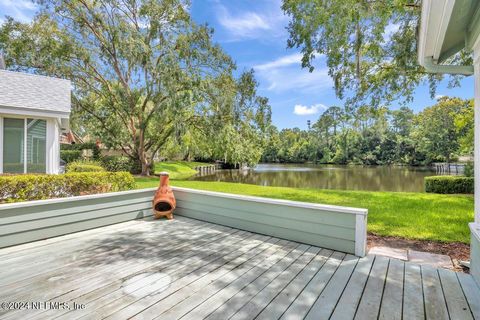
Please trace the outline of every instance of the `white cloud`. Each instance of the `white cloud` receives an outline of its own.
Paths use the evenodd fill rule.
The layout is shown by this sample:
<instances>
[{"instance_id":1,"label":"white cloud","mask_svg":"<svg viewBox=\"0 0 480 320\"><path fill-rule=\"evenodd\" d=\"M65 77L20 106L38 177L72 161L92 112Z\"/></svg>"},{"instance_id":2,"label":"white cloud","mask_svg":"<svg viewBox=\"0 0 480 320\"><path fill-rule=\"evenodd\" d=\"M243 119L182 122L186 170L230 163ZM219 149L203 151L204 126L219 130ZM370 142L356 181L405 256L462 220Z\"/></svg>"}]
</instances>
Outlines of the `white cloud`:
<instances>
[{"instance_id":1,"label":"white cloud","mask_svg":"<svg viewBox=\"0 0 480 320\"><path fill-rule=\"evenodd\" d=\"M268 91L283 92L293 90L299 91L303 93L315 93L324 89L331 88L333 84L327 69L318 67L311 73L306 69L302 69L300 60L302 55L299 53L294 53L296 54L287 55L274 60L258 64L253 67L256 71L262 85L265 85Z\"/></svg>"},{"instance_id":2,"label":"white cloud","mask_svg":"<svg viewBox=\"0 0 480 320\"><path fill-rule=\"evenodd\" d=\"M0 0L0 14L2 17L6 15L13 17L16 20L23 22L29 22L32 18L34 13L37 8L36 4L29 0Z\"/></svg>"},{"instance_id":3,"label":"white cloud","mask_svg":"<svg viewBox=\"0 0 480 320\"><path fill-rule=\"evenodd\" d=\"M220 6L218 12L218 19L220 24L231 32L237 35L245 36L259 29L263 30L267 30L271 28L271 27L267 20L263 17L256 13L251 12L247 12L235 17L231 15L225 7Z\"/></svg>"},{"instance_id":4,"label":"white cloud","mask_svg":"<svg viewBox=\"0 0 480 320\"><path fill-rule=\"evenodd\" d=\"M269 70L277 68L282 67L288 66L294 64L300 65L302 56L304 56L300 53L294 53L296 54L286 55L288 56L281 57L273 61L262 64L257 65L253 67L256 71L263 70Z\"/></svg>"},{"instance_id":5,"label":"white cloud","mask_svg":"<svg viewBox=\"0 0 480 320\"><path fill-rule=\"evenodd\" d=\"M8 7L14 7L18 9L23 9L32 10L36 9L36 6L32 1L28 0L0 0L0 5Z\"/></svg>"},{"instance_id":6,"label":"white cloud","mask_svg":"<svg viewBox=\"0 0 480 320\"><path fill-rule=\"evenodd\" d=\"M298 104L294 106L294 114L303 116L306 115L311 115L319 113L320 110L325 110L326 108L326 106L322 104L317 104L310 106L310 107Z\"/></svg>"},{"instance_id":7,"label":"white cloud","mask_svg":"<svg viewBox=\"0 0 480 320\"><path fill-rule=\"evenodd\" d=\"M439 100L445 97L445 95L439 94L437 94L437 96L436 94L434 98L437 100Z\"/></svg>"},{"instance_id":8,"label":"white cloud","mask_svg":"<svg viewBox=\"0 0 480 320\"><path fill-rule=\"evenodd\" d=\"M227 37L226 41L237 41L245 39L271 39L286 35L285 27L288 20L281 9L281 3L277 1L271 2L263 2L248 10L242 10L236 9L234 12L232 7L228 8L217 1L215 7L216 16L219 23L227 32Z\"/></svg>"},{"instance_id":9,"label":"white cloud","mask_svg":"<svg viewBox=\"0 0 480 320\"><path fill-rule=\"evenodd\" d=\"M384 32L384 37L390 39L392 35L399 31L400 27L400 24L396 23L390 23L385 27Z\"/></svg>"},{"instance_id":10,"label":"white cloud","mask_svg":"<svg viewBox=\"0 0 480 320\"><path fill-rule=\"evenodd\" d=\"M312 93L324 89L332 87L332 81L327 72L327 70L317 69L311 73L304 69L296 68L293 70L290 68L284 70L280 69L272 70L267 74L262 74L261 77L268 81L268 90L280 92L291 90L298 90L304 93Z\"/></svg>"}]
</instances>

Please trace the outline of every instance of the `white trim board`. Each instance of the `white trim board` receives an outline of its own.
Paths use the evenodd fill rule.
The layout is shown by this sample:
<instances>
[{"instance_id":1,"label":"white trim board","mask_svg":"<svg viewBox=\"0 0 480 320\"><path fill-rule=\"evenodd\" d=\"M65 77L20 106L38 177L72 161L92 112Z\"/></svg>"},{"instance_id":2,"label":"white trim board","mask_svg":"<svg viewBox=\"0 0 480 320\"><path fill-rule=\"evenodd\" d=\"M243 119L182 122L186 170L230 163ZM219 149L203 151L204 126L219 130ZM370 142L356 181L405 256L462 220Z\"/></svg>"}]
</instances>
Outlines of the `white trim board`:
<instances>
[{"instance_id":1,"label":"white trim board","mask_svg":"<svg viewBox=\"0 0 480 320\"><path fill-rule=\"evenodd\" d=\"M70 115L70 112L53 111L37 109L37 110L26 108L16 107L12 107L4 106L0 105L0 114L4 114L8 117L26 117L45 118L43 119L52 118L57 118L68 119Z\"/></svg>"}]
</instances>

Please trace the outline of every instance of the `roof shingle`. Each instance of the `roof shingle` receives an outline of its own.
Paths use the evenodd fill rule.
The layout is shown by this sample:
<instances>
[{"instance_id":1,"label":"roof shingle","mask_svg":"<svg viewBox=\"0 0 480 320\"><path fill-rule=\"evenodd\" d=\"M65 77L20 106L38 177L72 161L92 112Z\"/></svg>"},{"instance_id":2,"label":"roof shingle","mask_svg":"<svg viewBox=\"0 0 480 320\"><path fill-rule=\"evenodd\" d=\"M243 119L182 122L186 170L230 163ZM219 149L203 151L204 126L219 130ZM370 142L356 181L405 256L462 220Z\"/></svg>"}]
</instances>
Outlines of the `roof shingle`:
<instances>
[{"instance_id":1,"label":"roof shingle","mask_svg":"<svg viewBox=\"0 0 480 320\"><path fill-rule=\"evenodd\" d=\"M4 70L0 70L0 106L32 109L42 111L52 111L56 112L69 113L71 108L71 82L68 80L19 72L15 72Z\"/></svg>"}]
</instances>

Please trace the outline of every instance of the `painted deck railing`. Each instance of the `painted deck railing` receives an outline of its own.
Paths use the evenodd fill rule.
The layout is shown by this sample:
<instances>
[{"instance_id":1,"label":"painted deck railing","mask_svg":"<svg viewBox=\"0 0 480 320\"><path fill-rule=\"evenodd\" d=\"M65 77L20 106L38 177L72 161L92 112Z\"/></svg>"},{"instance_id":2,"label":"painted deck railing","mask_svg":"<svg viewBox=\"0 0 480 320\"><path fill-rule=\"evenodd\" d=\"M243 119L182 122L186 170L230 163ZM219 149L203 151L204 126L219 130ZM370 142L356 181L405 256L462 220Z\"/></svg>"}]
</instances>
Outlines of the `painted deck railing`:
<instances>
[{"instance_id":1,"label":"painted deck railing","mask_svg":"<svg viewBox=\"0 0 480 320\"><path fill-rule=\"evenodd\" d=\"M366 249L366 235L367 209L360 209L254 197L173 187L177 202L176 214L232 227L300 242L344 252L352 253L358 256L364 256ZM155 188L93 195L5 204L0 205L0 248L53 237L145 217L152 215L151 204Z\"/></svg>"},{"instance_id":2,"label":"painted deck railing","mask_svg":"<svg viewBox=\"0 0 480 320\"><path fill-rule=\"evenodd\" d=\"M470 247L471 252L470 259L471 257L470 266L470 272L473 277L476 281L479 286L480 286L480 223L470 223L471 236L471 240Z\"/></svg>"},{"instance_id":3,"label":"painted deck railing","mask_svg":"<svg viewBox=\"0 0 480 320\"><path fill-rule=\"evenodd\" d=\"M5 204L0 204L0 247L5 247L71 233L141 218L151 215L151 203L153 195L153 190L135 190L129 191L72 197Z\"/></svg>"},{"instance_id":4,"label":"painted deck railing","mask_svg":"<svg viewBox=\"0 0 480 320\"><path fill-rule=\"evenodd\" d=\"M334 250L352 253L358 256L364 256L366 248L366 232L367 210L354 208L324 205L309 203L238 195L180 188L173 188L177 202L177 208L176 213L189 217L258 233L296 241Z\"/></svg>"}]
</instances>

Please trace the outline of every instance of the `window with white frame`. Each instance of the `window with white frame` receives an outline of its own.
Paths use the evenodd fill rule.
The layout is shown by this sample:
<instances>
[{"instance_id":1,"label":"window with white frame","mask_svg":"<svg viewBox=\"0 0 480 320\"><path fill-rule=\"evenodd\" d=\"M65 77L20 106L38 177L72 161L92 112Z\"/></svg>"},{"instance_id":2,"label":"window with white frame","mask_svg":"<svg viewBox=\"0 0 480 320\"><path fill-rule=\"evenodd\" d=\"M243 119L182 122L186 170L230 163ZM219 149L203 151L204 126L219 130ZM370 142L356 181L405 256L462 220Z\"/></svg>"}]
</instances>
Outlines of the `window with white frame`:
<instances>
[{"instance_id":1,"label":"window with white frame","mask_svg":"<svg viewBox=\"0 0 480 320\"><path fill-rule=\"evenodd\" d=\"M31 119L3 118L3 173L46 173L46 121L39 119Z\"/></svg>"}]
</instances>

